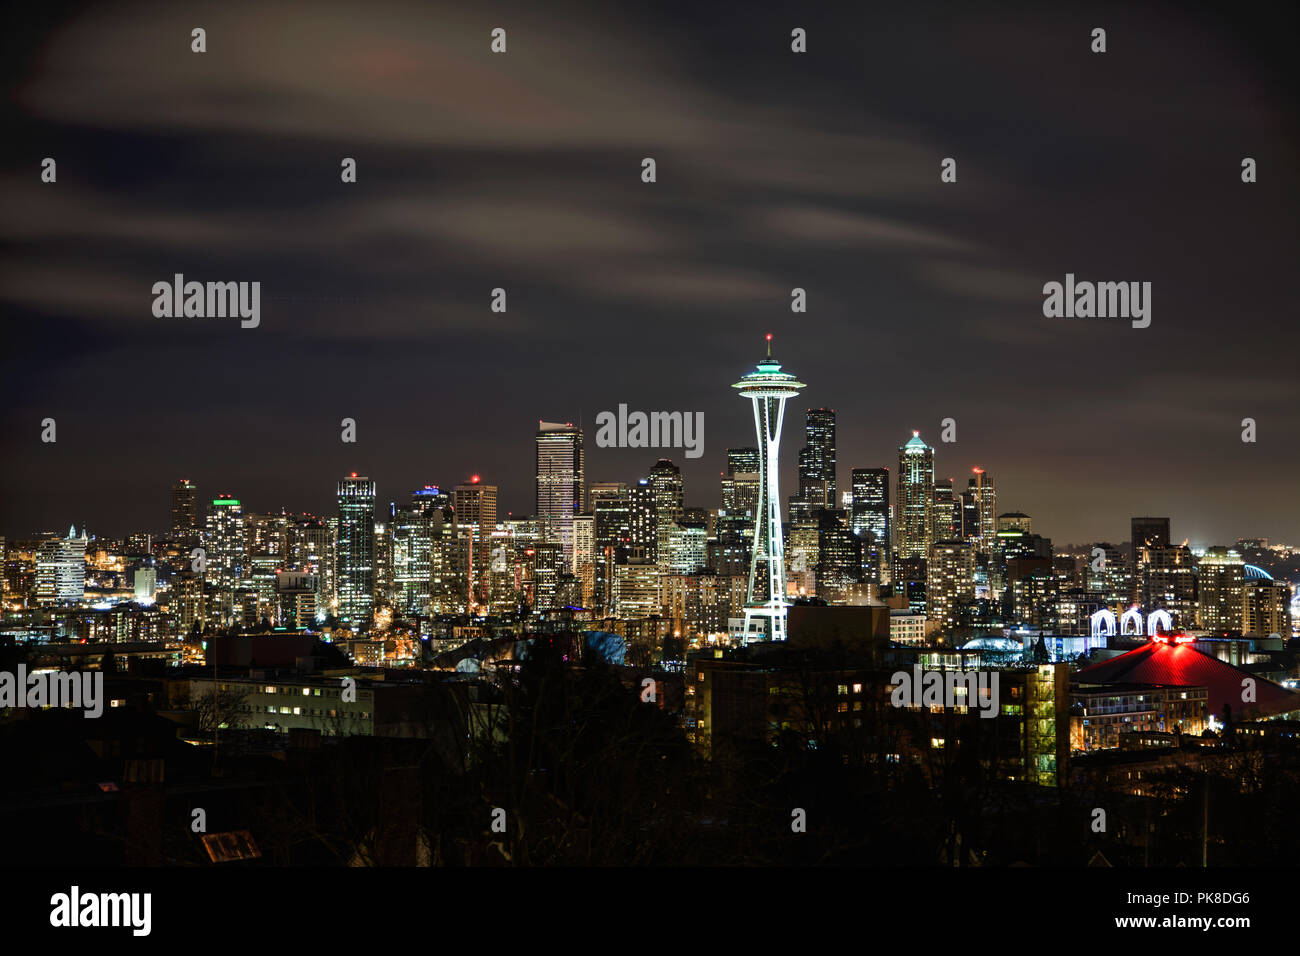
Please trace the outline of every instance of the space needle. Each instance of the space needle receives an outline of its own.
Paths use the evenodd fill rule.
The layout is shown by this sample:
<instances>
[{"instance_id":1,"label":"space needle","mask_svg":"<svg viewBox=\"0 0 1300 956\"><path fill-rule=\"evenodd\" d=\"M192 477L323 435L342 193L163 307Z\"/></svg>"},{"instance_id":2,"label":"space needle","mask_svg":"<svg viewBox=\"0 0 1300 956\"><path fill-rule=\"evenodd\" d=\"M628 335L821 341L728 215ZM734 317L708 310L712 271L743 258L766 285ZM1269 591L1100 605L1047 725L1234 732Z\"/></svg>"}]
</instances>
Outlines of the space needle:
<instances>
[{"instance_id":1,"label":"space needle","mask_svg":"<svg viewBox=\"0 0 1300 956\"><path fill-rule=\"evenodd\" d=\"M772 334L767 334L767 356L732 386L743 396L752 400L759 450L760 482L759 511L756 515L744 620L744 643L768 640L786 640L787 609L781 514L778 488L779 446L786 401L806 386L790 373L781 371L782 365L771 356ZM765 569L766 585L760 584L760 566Z\"/></svg>"}]
</instances>

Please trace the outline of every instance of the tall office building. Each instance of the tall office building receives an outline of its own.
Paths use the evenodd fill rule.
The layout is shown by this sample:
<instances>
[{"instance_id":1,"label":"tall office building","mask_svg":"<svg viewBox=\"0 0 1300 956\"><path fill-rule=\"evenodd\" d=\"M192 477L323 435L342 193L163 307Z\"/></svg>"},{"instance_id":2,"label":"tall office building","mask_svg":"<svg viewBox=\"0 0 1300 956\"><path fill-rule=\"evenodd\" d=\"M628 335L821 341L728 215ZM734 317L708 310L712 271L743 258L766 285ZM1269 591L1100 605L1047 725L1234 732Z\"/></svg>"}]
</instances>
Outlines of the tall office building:
<instances>
[{"instance_id":1,"label":"tall office building","mask_svg":"<svg viewBox=\"0 0 1300 956\"><path fill-rule=\"evenodd\" d=\"M760 502L756 519L744 618L744 641L784 640L786 635L787 603L782 528L779 494L779 444L786 402L805 386L771 357L771 334L768 334L768 355L731 387L752 402L760 457Z\"/></svg>"},{"instance_id":2,"label":"tall office building","mask_svg":"<svg viewBox=\"0 0 1300 956\"><path fill-rule=\"evenodd\" d=\"M171 537L175 540L186 544L196 542L199 531L197 509L197 489L195 484L187 479L181 479L172 486L171 493Z\"/></svg>"},{"instance_id":3,"label":"tall office building","mask_svg":"<svg viewBox=\"0 0 1300 956\"><path fill-rule=\"evenodd\" d=\"M1201 627L1214 631L1240 631L1242 627L1242 613L1245 564L1237 550L1225 547L1211 547L1201 556L1197 566L1198 622Z\"/></svg>"},{"instance_id":4,"label":"tall office building","mask_svg":"<svg viewBox=\"0 0 1300 956\"><path fill-rule=\"evenodd\" d=\"M842 509L823 509L817 516L817 554L815 568L815 586L818 597L830 603L845 603L851 585L863 579L863 541L852 532L848 514Z\"/></svg>"},{"instance_id":5,"label":"tall office building","mask_svg":"<svg viewBox=\"0 0 1300 956\"><path fill-rule=\"evenodd\" d=\"M683 485L680 469L670 459L660 459L649 472L648 479L655 505L657 530L656 556L661 568L668 565L670 557L670 543L673 533L682 524L684 508Z\"/></svg>"},{"instance_id":6,"label":"tall office building","mask_svg":"<svg viewBox=\"0 0 1300 956\"><path fill-rule=\"evenodd\" d=\"M584 498L584 454L582 429L569 423L553 423L540 421L536 437L536 516L540 526L543 541L560 543L566 560L571 561L573 553L573 515L582 510Z\"/></svg>"},{"instance_id":7,"label":"tall office building","mask_svg":"<svg viewBox=\"0 0 1300 956\"><path fill-rule=\"evenodd\" d=\"M574 545L570 573L581 578L583 573L582 568L586 565L593 563L595 551L595 535L594 516L590 513L582 513L575 516L573 522L573 531Z\"/></svg>"},{"instance_id":8,"label":"tall office building","mask_svg":"<svg viewBox=\"0 0 1300 956\"><path fill-rule=\"evenodd\" d=\"M715 552L726 555L725 565L739 559L748 570L760 495L759 452L757 448L733 448L727 450L727 468L721 479L722 491L722 508L716 513L715 526L717 541Z\"/></svg>"},{"instance_id":9,"label":"tall office building","mask_svg":"<svg viewBox=\"0 0 1300 956\"><path fill-rule=\"evenodd\" d=\"M1143 547L1167 548L1170 543L1170 519L1166 517L1148 517L1132 517L1131 522L1131 546L1135 565Z\"/></svg>"},{"instance_id":10,"label":"tall office building","mask_svg":"<svg viewBox=\"0 0 1300 956\"><path fill-rule=\"evenodd\" d=\"M1113 610L1121 608L1125 609L1134 602L1136 584L1128 551L1108 542L1096 542L1089 550L1089 555L1084 564L1086 579L1086 589L1089 595Z\"/></svg>"},{"instance_id":11,"label":"tall office building","mask_svg":"<svg viewBox=\"0 0 1300 956\"><path fill-rule=\"evenodd\" d=\"M469 482L458 484L453 491L453 506L456 535L456 553L460 593L466 598L467 608L473 612L482 611L488 606L491 592L489 574L492 556L492 535L496 528L497 514L497 486L483 484L478 475L472 475Z\"/></svg>"},{"instance_id":12,"label":"tall office building","mask_svg":"<svg viewBox=\"0 0 1300 956\"><path fill-rule=\"evenodd\" d=\"M850 529L862 541L863 580L877 584L886 583L889 579L889 556L891 548L889 495L889 470L885 468L858 468L851 471L851 484Z\"/></svg>"},{"instance_id":13,"label":"tall office building","mask_svg":"<svg viewBox=\"0 0 1300 956\"><path fill-rule=\"evenodd\" d=\"M1008 512L996 516L996 531L1017 530L1029 534L1033 533L1031 516L1021 512Z\"/></svg>"},{"instance_id":14,"label":"tall office building","mask_svg":"<svg viewBox=\"0 0 1300 956\"><path fill-rule=\"evenodd\" d=\"M790 497L790 521L814 519L819 509L836 509L836 422L834 409L819 408L806 410L805 445L798 455L798 485L796 493Z\"/></svg>"},{"instance_id":15,"label":"tall office building","mask_svg":"<svg viewBox=\"0 0 1300 956\"><path fill-rule=\"evenodd\" d=\"M894 551L899 558L927 558L932 540L932 516L934 492L934 449L919 438L919 432L914 432L912 438L899 448L899 470L896 483L895 534Z\"/></svg>"},{"instance_id":16,"label":"tall office building","mask_svg":"<svg viewBox=\"0 0 1300 956\"><path fill-rule=\"evenodd\" d=\"M975 549L978 553L991 554L994 547L997 528L996 522L997 506L996 490L990 475L982 468L974 467L972 478L968 479L968 491L973 498L976 520L973 527L967 529L966 536L973 538Z\"/></svg>"},{"instance_id":17,"label":"tall office building","mask_svg":"<svg viewBox=\"0 0 1300 956\"><path fill-rule=\"evenodd\" d=\"M390 503L388 525L391 530L392 576L395 610L410 615L429 615L432 599L433 557L434 542L441 539L441 529L450 506L450 497L435 486L427 486L413 492L409 506Z\"/></svg>"},{"instance_id":18,"label":"tall office building","mask_svg":"<svg viewBox=\"0 0 1300 956\"><path fill-rule=\"evenodd\" d=\"M1146 610L1163 609L1170 613L1174 627L1185 628L1194 626L1197 612L1196 560L1187 547L1177 546L1143 545L1138 552L1138 578L1140 589L1140 602Z\"/></svg>"},{"instance_id":19,"label":"tall office building","mask_svg":"<svg viewBox=\"0 0 1300 956\"><path fill-rule=\"evenodd\" d=\"M52 537L42 541L37 549L35 571L35 590L37 604L52 605L68 602L81 602L84 597L85 575L85 557L88 540L84 531L78 536L74 527L70 527L67 537Z\"/></svg>"},{"instance_id":20,"label":"tall office building","mask_svg":"<svg viewBox=\"0 0 1300 956\"><path fill-rule=\"evenodd\" d=\"M497 486L484 484L478 475L473 475L469 482L456 485L453 492L453 507L456 525L461 528L474 527L477 536L485 540L495 528L497 521Z\"/></svg>"},{"instance_id":21,"label":"tall office building","mask_svg":"<svg viewBox=\"0 0 1300 956\"><path fill-rule=\"evenodd\" d=\"M588 504L588 511L594 513L597 508L597 503L602 500L615 500L626 497L627 487L623 482L600 481L602 482L591 482L587 490Z\"/></svg>"},{"instance_id":22,"label":"tall office building","mask_svg":"<svg viewBox=\"0 0 1300 956\"><path fill-rule=\"evenodd\" d=\"M333 531L330 523L312 515L304 514L295 517L289 527L289 569L316 577L318 590L317 613L323 616L336 613L335 564L336 550Z\"/></svg>"},{"instance_id":23,"label":"tall office building","mask_svg":"<svg viewBox=\"0 0 1300 956\"><path fill-rule=\"evenodd\" d=\"M887 543L889 539L889 470L885 468L854 468L852 474L851 528L853 532L861 537L870 534L877 543Z\"/></svg>"},{"instance_id":24,"label":"tall office building","mask_svg":"<svg viewBox=\"0 0 1300 956\"><path fill-rule=\"evenodd\" d=\"M959 498L955 496L953 478L936 480L934 491L933 506L931 517L931 541L961 539L962 519L961 503Z\"/></svg>"},{"instance_id":25,"label":"tall office building","mask_svg":"<svg viewBox=\"0 0 1300 956\"><path fill-rule=\"evenodd\" d=\"M376 577L375 506L375 482L353 473L338 483L337 495L338 517L336 580L338 615L341 622L355 630L367 630L373 621Z\"/></svg>"},{"instance_id":26,"label":"tall office building","mask_svg":"<svg viewBox=\"0 0 1300 956\"><path fill-rule=\"evenodd\" d=\"M602 615L613 614L613 568L620 557L626 559L631 541L631 514L630 495L628 489L620 483L603 483L602 487L593 486L590 492L593 510L594 556L592 578L592 605Z\"/></svg>"}]
</instances>

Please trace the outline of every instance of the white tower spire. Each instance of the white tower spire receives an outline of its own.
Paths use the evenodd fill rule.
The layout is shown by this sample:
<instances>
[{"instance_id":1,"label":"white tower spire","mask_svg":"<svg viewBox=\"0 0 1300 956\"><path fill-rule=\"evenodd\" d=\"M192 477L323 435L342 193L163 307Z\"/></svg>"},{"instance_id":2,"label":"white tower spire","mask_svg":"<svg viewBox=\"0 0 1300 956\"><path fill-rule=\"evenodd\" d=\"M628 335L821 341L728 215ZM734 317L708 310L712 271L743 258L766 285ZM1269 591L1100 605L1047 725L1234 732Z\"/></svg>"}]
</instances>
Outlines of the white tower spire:
<instances>
[{"instance_id":1,"label":"white tower spire","mask_svg":"<svg viewBox=\"0 0 1300 956\"><path fill-rule=\"evenodd\" d=\"M753 403L759 451L760 477L759 511L755 518L754 537L745 611L744 642L786 639L787 602L778 478L779 470L779 445L786 401L806 386L789 373L781 371L782 365L771 357L771 334L767 334L767 355L755 368L732 386Z\"/></svg>"}]
</instances>

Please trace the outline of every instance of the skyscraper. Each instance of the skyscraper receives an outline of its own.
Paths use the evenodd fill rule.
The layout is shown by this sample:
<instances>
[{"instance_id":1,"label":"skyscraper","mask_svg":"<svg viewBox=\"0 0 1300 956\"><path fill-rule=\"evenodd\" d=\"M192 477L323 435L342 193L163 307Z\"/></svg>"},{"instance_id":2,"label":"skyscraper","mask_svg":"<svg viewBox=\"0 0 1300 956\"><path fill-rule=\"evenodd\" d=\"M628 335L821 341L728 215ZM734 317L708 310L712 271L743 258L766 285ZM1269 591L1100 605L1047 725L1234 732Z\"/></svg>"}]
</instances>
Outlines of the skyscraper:
<instances>
[{"instance_id":1,"label":"skyscraper","mask_svg":"<svg viewBox=\"0 0 1300 956\"><path fill-rule=\"evenodd\" d=\"M466 595L467 609L473 612L487 605L490 592L488 570L491 564L491 536L495 530L497 517L497 486L483 484L478 475L473 475L467 483L458 484L453 490L453 507L457 541L458 566L464 569L462 594Z\"/></svg>"},{"instance_id":2,"label":"skyscraper","mask_svg":"<svg viewBox=\"0 0 1300 956\"><path fill-rule=\"evenodd\" d=\"M1195 558L1186 546L1141 545L1138 552L1139 601L1147 610L1164 609L1171 615L1174 626L1184 628L1194 626L1197 610L1196 571Z\"/></svg>"},{"instance_id":3,"label":"skyscraper","mask_svg":"<svg viewBox=\"0 0 1300 956\"><path fill-rule=\"evenodd\" d=\"M450 508L450 497L435 486L427 486L412 493L410 505L404 507L390 502L390 521L392 549L392 575L396 609L402 613L428 615L431 609L433 568L432 557L435 538L440 540L445 508Z\"/></svg>"},{"instance_id":4,"label":"skyscraper","mask_svg":"<svg viewBox=\"0 0 1300 956\"><path fill-rule=\"evenodd\" d=\"M1245 564L1237 550L1224 547L1211 547L1201 557L1197 566L1198 623L1204 628L1216 631L1241 631L1242 618Z\"/></svg>"},{"instance_id":5,"label":"skyscraper","mask_svg":"<svg viewBox=\"0 0 1300 956\"><path fill-rule=\"evenodd\" d=\"M863 541L863 568L865 579L874 583L883 583L888 577L888 557L891 545L889 514L889 472L887 468L858 468L851 471L852 498L850 522L851 531Z\"/></svg>"},{"instance_id":6,"label":"skyscraper","mask_svg":"<svg viewBox=\"0 0 1300 956\"><path fill-rule=\"evenodd\" d=\"M52 537L41 542L37 551L35 574L35 588L37 604L52 605L64 602L80 602L84 596L85 574L85 557L88 540L84 530L79 537L71 526L66 537Z\"/></svg>"},{"instance_id":7,"label":"skyscraper","mask_svg":"<svg viewBox=\"0 0 1300 956\"><path fill-rule=\"evenodd\" d=\"M977 515L977 527L968 530L967 535L973 537L976 552L991 555L995 543L997 527L996 522L997 509L996 504L996 490L990 475L982 468L976 467L972 469L973 477L968 480L968 491L973 494L975 510Z\"/></svg>"},{"instance_id":8,"label":"skyscraper","mask_svg":"<svg viewBox=\"0 0 1300 956\"><path fill-rule=\"evenodd\" d=\"M1262 569L1248 564L1243 585L1242 608L1242 633L1249 636L1264 636L1276 633L1287 639L1291 630L1290 608L1291 592L1290 586L1284 581L1278 581Z\"/></svg>"},{"instance_id":9,"label":"skyscraper","mask_svg":"<svg viewBox=\"0 0 1300 956\"><path fill-rule=\"evenodd\" d=\"M1135 563L1143 547L1167 548L1170 543L1170 519L1166 517L1147 517L1132 517L1131 522L1131 545Z\"/></svg>"},{"instance_id":10,"label":"skyscraper","mask_svg":"<svg viewBox=\"0 0 1300 956\"><path fill-rule=\"evenodd\" d=\"M353 473L337 484L338 522L336 584L338 599L338 616L341 622L357 630L368 630L373 618L375 587L375 482Z\"/></svg>"},{"instance_id":11,"label":"skyscraper","mask_svg":"<svg viewBox=\"0 0 1300 956\"><path fill-rule=\"evenodd\" d=\"M931 541L946 540L956 540L961 538L962 515L960 499L955 497L953 478L936 480L934 488L933 505L931 516Z\"/></svg>"},{"instance_id":12,"label":"skyscraper","mask_svg":"<svg viewBox=\"0 0 1300 956\"><path fill-rule=\"evenodd\" d=\"M887 542L889 538L889 499L888 495L889 473L888 468L857 468L852 470L852 500L851 525L853 532L861 536L869 532L877 542Z\"/></svg>"},{"instance_id":13,"label":"skyscraper","mask_svg":"<svg viewBox=\"0 0 1300 956\"><path fill-rule=\"evenodd\" d=\"M744 618L744 641L785 640L787 604L778 479L780 437L786 402L805 386L771 357L771 334L768 334L768 356L732 386L752 402L760 457L760 503L756 519Z\"/></svg>"},{"instance_id":14,"label":"skyscraper","mask_svg":"<svg viewBox=\"0 0 1300 956\"><path fill-rule=\"evenodd\" d=\"M657 499L655 491L649 478L643 478L629 489L629 530L628 547L633 557L642 558L654 562L658 560L659 523L657 517Z\"/></svg>"},{"instance_id":15,"label":"skyscraper","mask_svg":"<svg viewBox=\"0 0 1300 956\"><path fill-rule=\"evenodd\" d=\"M806 410L805 445L798 455L798 488L790 503L790 521L814 519L818 510L837 507L836 494L836 422L834 409L819 408Z\"/></svg>"},{"instance_id":16,"label":"skyscraper","mask_svg":"<svg viewBox=\"0 0 1300 956\"><path fill-rule=\"evenodd\" d=\"M933 464L934 450L919 437L919 432L914 432L912 438L899 448L899 471L896 484L895 535L895 551L898 558L928 558L931 543L934 484Z\"/></svg>"},{"instance_id":17,"label":"skyscraper","mask_svg":"<svg viewBox=\"0 0 1300 956\"><path fill-rule=\"evenodd\" d=\"M926 615L929 620L936 622L945 633L950 633L961 621L962 602L974 598L974 567L973 555L969 542L949 539L934 542L927 564Z\"/></svg>"},{"instance_id":18,"label":"skyscraper","mask_svg":"<svg viewBox=\"0 0 1300 956\"><path fill-rule=\"evenodd\" d=\"M187 544L195 541L198 534L197 505L197 489L195 484L187 479L180 479L171 489L171 535L173 539Z\"/></svg>"},{"instance_id":19,"label":"skyscraper","mask_svg":"<svg viewBox=\"0 0 1300 956\"><path fill-rule=\"evenodd\" d=\"M655 504L657 531L656 553L658 562L661 567L667 566L670 558L670 543L673 533L683 521L684 502L682 476L679 468L670 459L660 459L649 472L648 480Z\"/></svg>"},{"instance_id":20,"label":"skyscraper","mask_svg":"<svg viewBox=\"0 0 1300 956\"><path fill-rule=\"evenodd\" d=\"M584 455L582 430L571 423L553 423L540 421L536 437L536 516L540 526L543 541L561 543L566 560L571 561L573 553L572 516L582 509L584 497Z\"/></svg>"},{"instance_id":21,"label":"skyscraper","mask_svg":"<svg viewBox=\"0 0 1300 956\"><path fill-rule=\"evenodd\" d=\"M205 546L206 581L223 589L232 590L240 586L248 569L247 534L241 501L225 494L212 500L207 519Z\"/></svg>"}]
</instances>

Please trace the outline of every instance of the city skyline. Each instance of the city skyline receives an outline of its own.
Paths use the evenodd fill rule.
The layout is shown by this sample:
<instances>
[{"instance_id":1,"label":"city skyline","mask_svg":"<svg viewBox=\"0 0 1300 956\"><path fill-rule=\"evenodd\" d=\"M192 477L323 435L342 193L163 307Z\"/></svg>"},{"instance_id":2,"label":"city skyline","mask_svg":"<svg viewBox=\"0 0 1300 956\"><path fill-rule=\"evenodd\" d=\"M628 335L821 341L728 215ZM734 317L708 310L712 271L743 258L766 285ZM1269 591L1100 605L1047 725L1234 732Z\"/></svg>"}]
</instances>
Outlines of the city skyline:
<instances>
[{"instance_id":1,"label":"city skyline","mask_svg":"<svg viewBox=\"0 0 1300 956\"><path fill-rule=\"evenodd\" d=\"M771 331L811 385L801 401L838 411L839 488L853 467L888 467L901 436L915 429L935 445L940 476L962 480L976 464L1061 540L1122 537L1125 514L1169 513L1195 542L1255 534L1300 541L1300 508L1290 507L1300 467L1300 407L1289 357L1300 349L1283 282L1300 250L1291 215L1298 163L1287 123L1294 66L1268 20L1245 17L1229 25L1146 10L1113 11L1111 51L1089 52L1085 8L1017 13L941 9L942 32L915 11L800 11L811 52L789 55L790 14L755 8L739 19L682 4L667 39L657 13L609 10L599 21L504 6L516 44L494 60L477 14L400 3L359 36L346 6L322 2L313 13L313 47L297 44L291 11L211 10L212 37L262 36L260 44L190 53L188 11L138 6L42 9L5 37L11 134L0 148L9 266L0 279L8 340L0 362L0 524L10 535L66 525L69 502L110 533L158 522L157 498L177 475L238 493L261 508L327 509L332 478L358 469L393 490L491 475L516 514L534 507L528 447L536 420L586 422L617 406L700 410L708 420L703 458L677 461L695 501L751 426L716 381L747 368L753 333ZM1067 275L1152 283L1152 324L1044 317L1042 287ZM262 283L260 324L154 316L152 285L174 276ZM598 449L588 434L587 472L627 480L647 467L633 450ZM41 183L39 159L58 159L59 182ZM957 420L957 445L937 442L942 419ZM338 442L341 419L357 421L357 445ZM340 183L341 158L357 159L357 182ZM1258 181L1241 182L1241 157L1258 160ZM644 156L659 160L656 183L639 180ZM57 444L40 442L43 419L58 421ZM944 157L957 159L957 182L939 181ZM1239 440L1245 417L1259 423L1256 444ZM781 485L795 491L797 462L786 460ZM790 312L794 288L805 290L807 313ZM508 311L492 311L495 288L508 292Z\"/></svg>"},{"instance_id":2,"label":"city skyline","mask_svg":"<svg viewBox=\"0 0 1300 956\"><path fill-rule=\"evenodd\" d=\"M310 485L282 495L271 504L256 501L221 482L206 487L221 489L209 493L203 482L192 476L159 478L155 492L163 497L163 503L152 502L152 492L125 509L134 514L155 510L159 516L134 524L121 517L100 522L86 513L84 508L62 509L50 527L40 527L22 522L0 525L0 532L13 540L59 532L61 525L71 523L98 538L121 538L134 533L151 533L160 539L169 536L166 497L177 480L194 483L200 512L211 507L212 501L232 494L241 499L249 511L265 514L285 513L327 516L335 512L334 495L330 490L342 478L362 472L353 469L321 477L322 486ZM1231 544L1241 539L1265 538L1277 544L1296 544L1277 531L1277 525L1231 530L1231 520L1226 518L1220 523L1229 529L1217 537L1199 537L1186 530L1195 519L1167 508L1153 507L1146 510L1167 513L1177 529L1174 538L1198 549ZM477 472L459 478L417 479L408 487L374 478L376 515L383 519L391 502L401 507L412 495L430 487L448 489L477 477ZM1049 536L1059 545L1081 545L1104 541L1117 544L1130 541L1129 512L1118 508L1105 516L1103 523L1109 532L1070 536L1052 532ZM640 456L645 465L639 472L633 462L617 475L602 470L589 480L597 483L615 481L630 485L649 474L657 461L670 461L686 472L685 461L669 456L647 457L654 449L616 449L624 457ZM693 493L691 481L683 481L687 507L717 508L722 497L717 484L726 467L708 480L708 475L702 476L707 491ZM1024 507L1016 493L1016 508L998 506L998 514L1022 512L1032 515L1038 526L1053 531L1052 519L1041 512ZM840 466L840 471L887 470L890 475L890 507L894 506L896 465L854 467ZM797 486L797 467L782 458L781 487ZM499 518L536 516L535 511L502 508ZM516 474L496 481L501 486L518 487L523 483ZM783 519L788 522L788 500L782 500ZM936 462L934 473L938 482L943 471ZM591 460L594 446L588 446L587 455ZM960 483L962 475L947 476ZM524 481L535 486L535 476ZM998 483L1000 497L1004 495L1002 483ZM739 440L732 448L745 447ZM726 449L721 453L725 464ZM308 507L303 502L317 502Z\"/></svg>"},{"instance_id":3,"label":"city skyline","mask_svg":"<svg viewBox=\"0 0 1300 956\"><path fill-rule=\"evenodd\" d=\"M708 901L713 927L793 925L803 911L749 913L783 871L927 873L927 883L864 925L912 947L937 938L936 898L977 904L972 938L1061 947L1092 927L1251 930L1285 920L1283 871L1300 855L1300 344L1288 281L1298 261L1295 6L1056 3L753 4L288 0L247 5L65 0L15 10L0 37L5 133L0 146L0 746L13 772L0 776L15 927L191 940L198 906L237 907L236 886L271 904L228 923L249 938L340 941L390 883L564 867L533 900L553 917L575 898L568 874L634 867L675 891L690 866L758 876ZM294 870L338 873L335 905ZM1055 874L1023 890L1025 867Z\"/></svg>"},{"instance_id":4,"label":"city skyline","mask_svg":"<svg viewBox=\"0 0 1300 956\"><path fill-rule=\"evenodd\" d=\"M175 507L169 520L166 497L178 480L194 483L200 509L208 508L212 500L230 495L243 499L246 509L254 512L328 515L334 512L334 496L329 490L341 478L371 472L345 465L337 475L329 475L265 503L237 489L228 481L205 482L194 475L158 476L156 493L164 497L161 503L152 501L153 494L112 501L116 516L100 522L83 508L57 510L52 524L46 528L12 521L5 501L0 513L9 523L0 525L0 534L19 539L53 532L70 523L99 537L119 537L145 531L163 537L170 533ZM1024 505L1037 497L1030 489L1021 487L1014 474L1003 480L1004 468L993 469L973 463L949 475L940 454L955 454L959 444L927 443L935 458L933 475L936 482L951 478L956 490L966 490L962 480L986 471L996 474L1000 499L1015 498L1016 507L998 505L997 514L1015 510L1033 515L1040 528L1048 528L1054 541L1064 546L1103 541L1118 543L1129 540L1129 518L1140 513L1168 514L1176 527L1175 538L1196 548L1230 544L1242 538L1267 538L1275 542L1294 544L1296 540L1280 532L1285 520L1264 527L1232 528L1231 516L1219 516L1216 524L1227 529L1219 536L1201 537L1189 530L1204 514L1183 515L1156 500L1145 509L1114 509L1104 514L1107 533L1060 534L1050 513ZM681 471L687 507L717 508L720 502L719 479L726 471L726 451L747 446L743 436L716 451L723 467L710 475L707 466L715 456L712 444L703 457L705 464L696 468L681 454L663 454L681 449L605 448L586 443L586 482L618 481L631 484L651 473L656 461L672 461ZM537 431L536 424L524 435L524 452L534 459L528 466L499 476L488 475L496 487L517 489L513 499L502 493L500 516L535 516ZM431 487L449 488L479 479L480 472L467 468L462 476L417 477L409 486L374 478L376 515L385 515L390 502L402 505L412 494ZM890 473L889 504L895 505L898 448L894 448L892 459L881 456L888 464L858 464L856 458L847 459L840 444L837 476L839 487L850 488L852 472L864 469L886 469ZM804 431L797 407L786 425L795 429L780 462L780 484L783 489L798 489L797 441ZM519 489L528 484L535 508L507 508L529 493ZM155 511L157 516L133 524L121 514L141 514ZM591 466L592 461L620 459L621 471L607 466ZM781 504L783 519L788 522L790 500L795 496L783 494ZM899 442L925 438L924 430L914 429ZM706 469L694 481L684 476L700 467ZM587 429L575 423L564 427L580 429L585 439ZM833 408L809 407L809 411L837 411ZM1012 492L1006 492L1003 482L1009 482ZM365 457L355 453L353 460Z\"/></svg>"}]
</instances>

